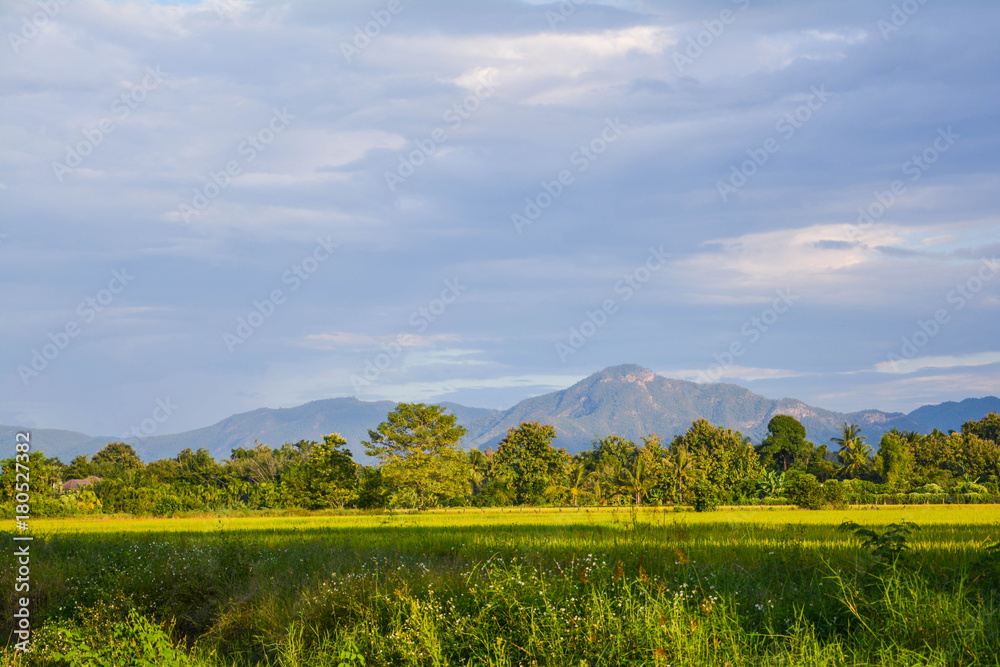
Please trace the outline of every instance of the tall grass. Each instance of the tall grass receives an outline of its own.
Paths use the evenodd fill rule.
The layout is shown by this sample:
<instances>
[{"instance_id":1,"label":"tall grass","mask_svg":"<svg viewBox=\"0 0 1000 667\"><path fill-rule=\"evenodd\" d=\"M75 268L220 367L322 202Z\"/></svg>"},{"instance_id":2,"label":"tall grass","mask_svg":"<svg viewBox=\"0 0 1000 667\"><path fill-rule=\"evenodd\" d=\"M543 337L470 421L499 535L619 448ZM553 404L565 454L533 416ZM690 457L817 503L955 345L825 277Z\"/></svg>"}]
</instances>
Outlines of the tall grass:
<instances>
[{"instance_id":1,"label":"tall grass","mask_svg":"<svg viewBox=\"0 0 1000 667\"><path fill-rule=\"evenodd\" d=\"M998 538L999 506L936 507L827 511L756 510L695 514L653 511L479 511L319 517L37 522L32 550L35 652L19 659L24 666L70 664L66 656L92 654L77 664L99 664L121 644L141 664L321 666L326 665L524 665L1000 665L1000 603L985 546ZM851 533L837 529L846 518L877 530L905 518L921 526L910 538L909 549L890 562L876 560ZM4 564L0 590L13 591L12 567ZM6 620L14 600L4 597Z\"/></svg>"}]
</instances>

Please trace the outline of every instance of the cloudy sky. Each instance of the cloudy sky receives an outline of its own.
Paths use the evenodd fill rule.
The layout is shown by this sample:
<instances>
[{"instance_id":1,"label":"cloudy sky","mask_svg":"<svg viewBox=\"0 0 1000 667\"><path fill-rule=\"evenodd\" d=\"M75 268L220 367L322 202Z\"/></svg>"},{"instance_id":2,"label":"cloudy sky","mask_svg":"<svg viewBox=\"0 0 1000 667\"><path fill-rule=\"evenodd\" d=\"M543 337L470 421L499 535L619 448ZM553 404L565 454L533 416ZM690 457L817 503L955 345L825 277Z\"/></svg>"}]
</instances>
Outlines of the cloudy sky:
<instances>
[{"instance_id":1,"label":"cloudy sky","mask_svg":"<svg viewBox=\"0 0 1000 667\"><path fill-rule=\"evenodd\" d=\"M240 411L352 394L362 399L443 400L494 408L567 385L606 366L635 362L672 377L737 383L770 397L791 396L831 409L911 410L925 403L1000 393L1000 41L1000 4L987 2L717 0L713 2L412 2L408 0L301 2L210 0L200 3L4 0L0 95L0 254L2 258L0 422L115 435L148 418L164 400L172 407L158 434L198 428Z\"/></svg>"}]
</instances>

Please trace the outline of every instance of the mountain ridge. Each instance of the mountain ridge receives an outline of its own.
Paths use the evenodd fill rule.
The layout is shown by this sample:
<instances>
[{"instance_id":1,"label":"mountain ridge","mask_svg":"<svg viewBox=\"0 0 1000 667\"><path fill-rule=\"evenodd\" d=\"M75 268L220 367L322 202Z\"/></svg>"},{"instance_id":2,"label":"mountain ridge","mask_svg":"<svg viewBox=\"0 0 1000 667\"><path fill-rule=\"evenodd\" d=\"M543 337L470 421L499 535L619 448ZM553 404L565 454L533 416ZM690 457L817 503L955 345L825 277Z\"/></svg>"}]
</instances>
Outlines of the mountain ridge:
<instances>
[{"instance_id":1,"label":"mountain ridge","mask_svg":"<svg viewBox=\"0 0 1000 667\"><path fill-rule=\"evenodd\" d=\"M765 435L767 422L776 414L788 414L803 422L810 440L817 444L828 443L843 423L857 423L873 446L886 430L958 430L963 422L1000 410L1000 398L989 396L922 406L907 414L870 409L844 413L812 406L793 398L769 399L737 385L720 383L703 384L661 376L639 365L625 364L600 370L568 388L524 399L506 410L470 407L450 402L441 402L468 430L462 446L484 448L494 445L522 421L537 421L555 425L558 437L556 444L574 453L588 446L594 438L614 433L635 440L654 432L667 441L686 430L695 419L707 418L711 423L737 430L757 442ZM145 461L174 456L183 449L204 447L217 458L227 458L235 447L253 447L255 440L274 446L305 439L314 441L331 432L343 434L359 462L368 462L360 443L397 403L390 401L362 401L352 396L313 401L290 408L261 408L233 415L208 426L176 434L125 439ZM95 437L72 431L49 429L31 429L34 447L66 461L79 454L91 455L115 438ZM10 439L19 428L0 425L0 437Z\"/></svg>"}]
</instances>

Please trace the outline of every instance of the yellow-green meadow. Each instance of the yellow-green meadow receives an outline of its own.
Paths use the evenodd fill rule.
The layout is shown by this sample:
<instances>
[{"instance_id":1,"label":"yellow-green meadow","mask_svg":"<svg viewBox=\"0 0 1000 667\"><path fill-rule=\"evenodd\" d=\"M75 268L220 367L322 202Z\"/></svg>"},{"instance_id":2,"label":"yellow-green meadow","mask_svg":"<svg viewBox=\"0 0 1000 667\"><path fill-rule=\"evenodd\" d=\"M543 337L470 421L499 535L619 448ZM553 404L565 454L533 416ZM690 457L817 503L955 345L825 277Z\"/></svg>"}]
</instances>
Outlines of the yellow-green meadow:
<instances>
[{"instance_id":1,"label":"yellow-green meadow","mask_svg":"<svg viewBox=\"0 0 1000 667\"><path fill-rule=\"evenodd\" d=\"M711 665L776 664L997 665L1000 640L997 587L1000 561L990 546L1000 539L1000 505L925 505L811 511L780 507L728 508L702 513L655 508L550 508L441 510L412 513L163 518L34 520L32 553L35 649L20 665L117 665L126 656L136 664L244 665ZM880 536L898 534L902 541L862 544L866 537L840 527L848 520ZM4 584L13 591L13 567L4 567Z\"/></svg>"}]
</instances>

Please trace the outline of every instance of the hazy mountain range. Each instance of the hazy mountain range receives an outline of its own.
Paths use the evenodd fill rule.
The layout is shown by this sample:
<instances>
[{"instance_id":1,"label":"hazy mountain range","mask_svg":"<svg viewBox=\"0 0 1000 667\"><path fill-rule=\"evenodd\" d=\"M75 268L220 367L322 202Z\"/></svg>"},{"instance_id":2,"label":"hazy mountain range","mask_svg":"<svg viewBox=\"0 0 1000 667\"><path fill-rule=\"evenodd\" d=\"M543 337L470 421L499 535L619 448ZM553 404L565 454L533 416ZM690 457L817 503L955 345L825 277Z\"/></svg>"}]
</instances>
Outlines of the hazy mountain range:
<instances>
[{"instance_id":1,"label":"hazy mountain range","mask_svg":"<svg viewBox=\"0 0 1000 667\"><path fill-rule=\"evenodd\" d=\"M958 430L964 421L980 418L992 411L1000 411L1000 399L994 396L923 406L908 414L867 410L845 413L814 407L792 398L769 399L732 384L702 384L662 377L638 365L621 365L598 372L568 388L524 400L507 410L476 408L442 402L468 430L464 446L484 448L498 442L510 428L525 420L553 424L559 436L555 444L575 452L587 447L594 437L615 433L635 440L654 432L666 440L686 430L694 420L704 417L714 424L736 429L758 442L766 432L766 424L776 414L789 414L803 422L810 440L818 444L827 443L845 422L859 424L871 444L876 445L881 434L895 427L905 430ZM390 401L363 402L353 397L318 400L293 408L264 408L231 416L211 426L178 434L127 439L145 461L174 456L184 448L206 448L217 458L227 458L234 447L252 447L255 440L274 446L305 439L318 441L324 434L339 432L347 439L358 461L366 461L360 441L367 439L367 430L384 420L395 404ZM95 437L71 431L31 428L34 447L67 462L77 454L93 454L115 438ZM0 437L10 442L17 427L0 425Z\"/></svg>"}]
</instances>

